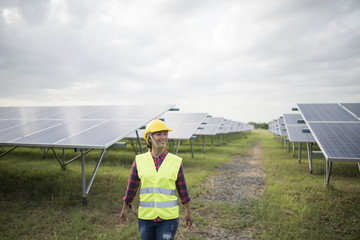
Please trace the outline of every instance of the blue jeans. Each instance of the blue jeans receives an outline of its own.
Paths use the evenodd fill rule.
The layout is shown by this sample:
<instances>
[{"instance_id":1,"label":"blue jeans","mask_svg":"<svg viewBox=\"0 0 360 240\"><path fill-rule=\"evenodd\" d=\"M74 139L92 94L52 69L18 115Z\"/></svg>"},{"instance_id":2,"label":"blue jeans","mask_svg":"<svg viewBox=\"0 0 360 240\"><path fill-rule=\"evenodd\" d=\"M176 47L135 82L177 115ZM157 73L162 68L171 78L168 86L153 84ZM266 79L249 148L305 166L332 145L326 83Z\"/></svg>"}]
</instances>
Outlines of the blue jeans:
<instances>
[{"instance_id":1,"label":"blue jeans","mask_svg":"<svg viewBox=\"0 0 360 240\"><path fill-rule=\"evenodd\" d=\"M138 224L141 240L173 240L175 236L178 226L179 222L179 218L175 218L177 219L165 220L164 220L160 222L155 222L152 220L148 220L138 219Z\"/></svg>"}]
</instances>

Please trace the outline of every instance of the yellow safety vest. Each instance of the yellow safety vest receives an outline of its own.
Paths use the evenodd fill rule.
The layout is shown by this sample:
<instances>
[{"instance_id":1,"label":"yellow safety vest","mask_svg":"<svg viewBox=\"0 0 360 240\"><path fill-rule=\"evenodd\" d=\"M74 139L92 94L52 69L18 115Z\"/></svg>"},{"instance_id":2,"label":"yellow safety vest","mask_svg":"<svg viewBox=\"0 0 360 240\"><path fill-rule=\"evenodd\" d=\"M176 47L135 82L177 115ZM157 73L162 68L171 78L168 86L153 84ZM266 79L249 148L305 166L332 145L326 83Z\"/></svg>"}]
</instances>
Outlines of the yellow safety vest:
<instances>
[{"instance_id":1,"label":"yellow safety vest","mask_svg":"<svg viewBox=\"0 0 360 240\"><path fill-rule=\"evenodd\" d=\"M176 194L176 182L182 159L170 153L167 154L158 171L156 169L153 158L150 152L147 152L136 156L136 164L138 172L138 175L141 180L140 201L138 213L138 217L141 219L150 220L156 219L158 217L165 220L179 218L179 213L178 200Z\"/></svg>"}]
</instances>

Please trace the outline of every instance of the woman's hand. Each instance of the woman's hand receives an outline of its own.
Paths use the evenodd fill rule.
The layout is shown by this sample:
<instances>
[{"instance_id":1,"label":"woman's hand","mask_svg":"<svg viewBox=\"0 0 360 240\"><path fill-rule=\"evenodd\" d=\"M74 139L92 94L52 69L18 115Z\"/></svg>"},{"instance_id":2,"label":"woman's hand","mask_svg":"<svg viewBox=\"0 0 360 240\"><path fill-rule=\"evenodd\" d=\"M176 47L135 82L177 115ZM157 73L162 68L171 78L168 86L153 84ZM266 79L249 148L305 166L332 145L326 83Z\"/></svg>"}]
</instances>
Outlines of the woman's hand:
<instances>
[{"instance_id":1,"label":"woman's hand","mask_svg":"<svg viewBox=\"0 0 360 240\"><path fill-rule=\"evenodd\" d=\"M188 202L184 204L184 205L186 209L186 221L187 229L190 229L193 223L193 221L190 208L190 203Z\"/></svg>"},{"instance_id":2,"label":"woman's hand","mask_svg":"<svg viewBox=\"0 0 360 240\"><path fill-rule=\"evenodd\" d=\"M127 224L128 223L127 210L127 204L124 202L120 216L120 219L123 224Z\"/></svg>"},{"instance_id":3,"label":"woman's hand","mask_svg":"<svg viewBox=\"0 0 360 240\"><path fill-rule=\"evenodd\" d=\"M193 223L193 220L191 214L187 214L186 217L186 221L187 229L190 229Z\"/></svg>"}]
</instances>

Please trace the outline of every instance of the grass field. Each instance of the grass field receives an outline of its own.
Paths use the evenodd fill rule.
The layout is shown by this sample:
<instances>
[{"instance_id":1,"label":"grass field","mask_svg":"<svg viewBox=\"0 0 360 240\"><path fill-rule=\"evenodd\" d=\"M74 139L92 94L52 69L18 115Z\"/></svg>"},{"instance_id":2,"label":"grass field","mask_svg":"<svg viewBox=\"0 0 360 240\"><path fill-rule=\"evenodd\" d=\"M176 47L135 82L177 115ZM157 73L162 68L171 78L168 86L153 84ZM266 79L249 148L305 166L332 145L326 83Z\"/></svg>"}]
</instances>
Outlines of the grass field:
<instances>
[{"instance_id":1,"label":"grass field","mask_svg":"<svg viewBox=\"0 0 360 240\"><path fill-rule=\"evenodd\" d=\"M360 239L360 175L358 167L353 163L334 163L329 186L325 186L325 162L323 158L314 158L313 163L313 175L309 174L308 164L304 154L303 161L299 164L296 158L282 148L278 141L267 131L256 130L245 136L231 137L227 143L212 147L209 140L204 153L200 139L195 145L195 157L192 158L188 142L184 142L180 147L179 155L183 158L186 179L192 199L191 203L196 232L207 231L213 222L207 218L209 212L217 212L220 217L217 221L221 227L240 232L250 227L255 229L254 238L261 239ZM120 224L119 215L132 163L135 155L131 147L124 149L111 149L100 167L88 197L88 204L85 208L81 204L81 162L77 161L72 163L63 171L51 153L44 160L41 148L19 148L0 159L0 239L139 239L135 210L130 213L130 222L127 226ZM209 192L204 183L206 178L215 174L218 166L232 160L233 155L251 155L251 147L260 141L264 149L264 164L266 175L266 183L264 195L255 200L252 206L230 206L223 204L206 204L198 197ZM86 180L90 179L100 153L94 150L86 156ZM191 231L185 230L185 222L181 219L177 239L200 239ZM235 216L248 215L248 221L237 220ZM66 155L69 159L77 154L67 149ZM180 207L182 217L185 208ZM133 205L138 206L138 198Z\"/></svg>"}]
</instances>

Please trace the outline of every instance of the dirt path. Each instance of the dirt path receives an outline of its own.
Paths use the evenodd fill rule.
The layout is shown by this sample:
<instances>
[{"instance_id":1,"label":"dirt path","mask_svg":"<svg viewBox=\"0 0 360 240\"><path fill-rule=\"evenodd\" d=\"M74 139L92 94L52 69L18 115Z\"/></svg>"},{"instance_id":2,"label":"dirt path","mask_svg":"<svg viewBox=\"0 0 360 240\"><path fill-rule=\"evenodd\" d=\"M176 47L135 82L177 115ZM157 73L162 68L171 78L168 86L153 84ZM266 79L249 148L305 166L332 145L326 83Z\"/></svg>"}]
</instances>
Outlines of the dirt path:
<instances>
[{"instance_id":1,"label":"dirt path","mask_svg":"<svg viewBox=\"0 0 360 240\"><path fill-rule=\"evenodd\" d=\"M246 205L249 200L262 193L263 191L265 176L263 169L263 151L261 142L258 142L252 150L251 156L246 157L234 156L233 162L223 165L219 169L219 174L210 180L210 194L203 196L204 200L209 201L214 201L225 202L231 204L235 204ZM232 232L219 226L214 226L206 233L202 233L200 237L214 240L221 239L229 239L233 240L250 239L252 230L251 228L245 229L241 234Z\"/></svg>"}]
</instances>

